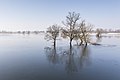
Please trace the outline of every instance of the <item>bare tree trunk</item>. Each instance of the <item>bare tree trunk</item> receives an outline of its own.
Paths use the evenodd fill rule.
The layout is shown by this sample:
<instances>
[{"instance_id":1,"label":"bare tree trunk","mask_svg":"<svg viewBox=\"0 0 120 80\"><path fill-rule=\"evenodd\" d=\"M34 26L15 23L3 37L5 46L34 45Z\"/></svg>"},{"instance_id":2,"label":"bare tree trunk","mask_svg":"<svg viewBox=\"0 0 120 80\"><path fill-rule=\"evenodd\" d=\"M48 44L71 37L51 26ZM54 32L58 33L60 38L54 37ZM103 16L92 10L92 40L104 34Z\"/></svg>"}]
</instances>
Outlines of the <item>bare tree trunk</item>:
<instances>
[{"instance_id":1,"label":"bare tree trunk","mask_svg":"<svg viewBox=\"0 0 120 80\"><path fill-rule=\"evenodd\" d=\"M70 49L72 45L72 41L70 39Z\"/></svg>"},{"instance_id":2,"label":"bare tree trunk","mask_svg":"<svg viewBox=\"0 0 120 80\"><path fill-rule=\"evenodd\" d=\"M86 35L85 37L85 41L84 39L85 42L85 46L87 46L87 42L88 43L86 39Z\"/></svg>"},{"instance_id":3,"label":"bare tree trunk","mask_svg":"<svg viewBox=\"0 0 120 80\"><path fill-rule=\"evenodd\" d=\"M83 31L84 42L85 42L85 46L87 46L87 38L84 32Z\"/></svg>"},{"instance_id":4,"label":"bare tree trunk","mask_svg":"<svg viewBox=\"0 0 120 80\"><path fill-rule=\"evenodd\" d=\"M70 41L70 53L69 53L71 56L72 52L72 41Z\"/></svg>"},{"instance_id":5,"label":"bare tree trunk","mask_svg":"<svg viewBox=\"0 0 120 80\"><path fill-rule=\"evenodd\" d=\"M54 47L56 47L56 39L54 39Z\"/></svg>"},{"instance_id":6,"label":"bare tree trunk","mask_svg":"<svg viewBox=\"0 0 120 80\"><path fill-rule=\"evenodd\" d=\"M83 44L83 40L80 38L81 41L79 45L81 46Z\"/></svg>"},{"instance_id":7,"label":"bare tree trunk","mask_svg":"<svg viewBox=\"0 0 120 80\"><path fill-rule=\"evenodd\" d=\"M85 42L85 48L87 46L87 42Z\"/></svg>"},{"instance_id":8,"label":"bare tree trunk","mask_svg":"<svg viewBox=\"0 0 120 80\"><path fill-rule=\"evenodd\" d=\"M70 39L70 49L72 49L72 39Z\"/></svg>"}]
</instances>

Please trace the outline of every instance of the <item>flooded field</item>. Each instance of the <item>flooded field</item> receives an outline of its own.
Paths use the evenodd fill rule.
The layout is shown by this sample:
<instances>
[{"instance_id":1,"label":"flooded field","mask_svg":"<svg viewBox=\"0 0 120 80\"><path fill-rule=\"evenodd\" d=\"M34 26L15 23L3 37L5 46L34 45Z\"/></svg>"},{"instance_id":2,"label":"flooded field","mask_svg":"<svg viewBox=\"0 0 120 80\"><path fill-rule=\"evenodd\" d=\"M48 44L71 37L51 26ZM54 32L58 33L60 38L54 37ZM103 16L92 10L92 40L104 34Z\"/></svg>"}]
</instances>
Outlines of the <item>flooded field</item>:
<instances>
[{"instance_id":1,"label":"flooded field","mask_svg":"<svg viewBox=\"0 0 120 80\"><path fill-rule=\"evenodd\" d=\"M99 39L95 39L97 38L93 37L92 41L97 41L97 42L102 45L88 45L87 47L81 46L77 46L75 40L73 43L72 49L69 49L69 41L66 39L59 39L58 38L56 47L52 47L52 41L47 42L49 41L44 40L44 34L37 34L39 35L32 34L28 35L16 34L0 34L0 80L120 80L120 36L118 35L105 35L101 38Z\"/></svg>"}]
</instances>

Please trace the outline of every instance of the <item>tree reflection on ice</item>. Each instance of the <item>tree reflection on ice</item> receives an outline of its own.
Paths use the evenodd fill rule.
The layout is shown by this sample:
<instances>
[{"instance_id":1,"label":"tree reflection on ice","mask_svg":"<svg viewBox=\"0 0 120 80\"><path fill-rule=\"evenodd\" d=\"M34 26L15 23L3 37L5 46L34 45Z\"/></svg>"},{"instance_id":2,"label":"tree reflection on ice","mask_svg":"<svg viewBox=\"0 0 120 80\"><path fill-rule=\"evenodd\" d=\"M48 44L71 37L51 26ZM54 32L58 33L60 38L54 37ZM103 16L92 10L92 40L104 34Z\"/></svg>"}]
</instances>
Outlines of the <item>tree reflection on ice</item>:
<instances>
[{"instance_id":1,"label":"tree reflection on ice","mask_svg":"<svg viewBox=\"0 0 120 80\"><path fill-rule=\"evenodd\" d=\"M65 66L65 70L69 73L75 72L79 72L77 71L84 67L89 65L90 64L91 64L90 54L90 50L89 46L84 47L86 46L74 46L68 49L66 49L60 48L62 49L57 48L54 46L50 47L45 47L44 50L45 48L45 53L47 58L50 63L56 64L60 64Z\"/></svg>"}]
</instances>

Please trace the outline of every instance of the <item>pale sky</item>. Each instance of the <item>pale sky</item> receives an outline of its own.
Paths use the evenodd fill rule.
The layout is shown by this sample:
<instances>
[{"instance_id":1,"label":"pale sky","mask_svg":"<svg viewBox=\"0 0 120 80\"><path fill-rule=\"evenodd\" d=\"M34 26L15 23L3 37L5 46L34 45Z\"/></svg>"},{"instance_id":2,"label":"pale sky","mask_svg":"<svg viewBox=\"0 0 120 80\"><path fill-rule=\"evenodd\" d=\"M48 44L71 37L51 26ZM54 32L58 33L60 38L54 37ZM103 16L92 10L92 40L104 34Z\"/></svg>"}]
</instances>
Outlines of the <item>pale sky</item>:
<instances>
[{"instance_id":1,"label":"pale sky","mask_svg":"<svg viewBox=\"0 0 120 80\"><path fill-rule=\"evenodd\" d=\"M61 22L65 20L66 16L67 14L68 16L68 12L73 12L80 13L80 16L88 22L94 25L96 26L94 27L111 28L120 28L120 0L0 0L0 30L14 31L19 30L46 30L46 28L53 24L62 24Z\"/></svg>"}]
</instances>

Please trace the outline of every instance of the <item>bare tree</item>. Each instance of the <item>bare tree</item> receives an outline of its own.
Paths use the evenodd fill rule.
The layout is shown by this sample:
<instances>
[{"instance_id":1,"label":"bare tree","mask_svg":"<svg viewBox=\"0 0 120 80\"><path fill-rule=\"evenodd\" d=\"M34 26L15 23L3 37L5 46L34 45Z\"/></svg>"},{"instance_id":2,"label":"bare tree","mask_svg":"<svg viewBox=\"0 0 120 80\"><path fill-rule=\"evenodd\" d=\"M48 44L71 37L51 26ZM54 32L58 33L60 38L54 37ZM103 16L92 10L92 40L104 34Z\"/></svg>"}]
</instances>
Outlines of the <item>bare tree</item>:
<instances>
[{"instance_id":1,"label":"bare tree","mask_svg":"<svg viewBox=\"0 0 120 80\"><path fill-rule=\"evenodd\" d=\"M97 32L96 36L97 38L101 37L101 35L103 31L103 29L96 29L96 34Z\"/></svg>"},{"instance_id":2,"label":"bare tree","mask_svg":"<svg viewBox=\"0 0 120 80\"><path fill-rule=\"evenodd\" d=\"M65 28L62 29L62 34L64 37L68 37L70 40L70 47L72 47L72 40L74 39L76 31L76 26L77 22L80 18L80 14L78 13L73 12L69 12L68 16L66 16L66 21L64 22L63 23L65 27Z\"/></svg>"},{"instance_id":3,"label":"bare tree","mask_svg":"<svg viewBox=\"0 0 120 80\"><path fill-rule=\"evenodd\" d=\"M54 25L53 25L47 28L47 32L45 38L45 39L49 40L53 40L54 46L56 46L56 40L59 35L60 27L56 24Z\"/></svg>"},{"instance_id":4,"label":"bare tree","mask_svg":"<svg viewBox=\"0 0 120 80\"><path fill-rule=\"evenodd\" d=\"M83 41L87 47L87 43L91 42L90 41L90 34L92 31L92 26L94 26L90 24L86 24L84 19L78 26L79 29L77 30L80 30L76 32L78 32L77 35L80 39L81 42L80 45L83 44Z\"/></svg>"}]
</instances>

